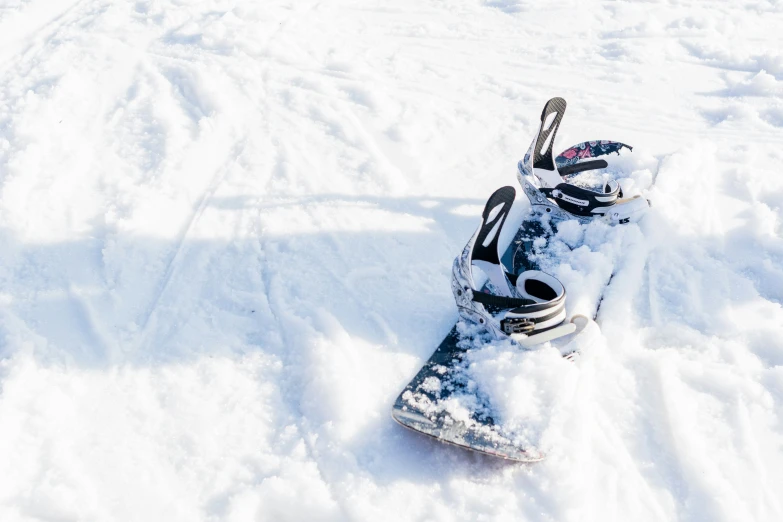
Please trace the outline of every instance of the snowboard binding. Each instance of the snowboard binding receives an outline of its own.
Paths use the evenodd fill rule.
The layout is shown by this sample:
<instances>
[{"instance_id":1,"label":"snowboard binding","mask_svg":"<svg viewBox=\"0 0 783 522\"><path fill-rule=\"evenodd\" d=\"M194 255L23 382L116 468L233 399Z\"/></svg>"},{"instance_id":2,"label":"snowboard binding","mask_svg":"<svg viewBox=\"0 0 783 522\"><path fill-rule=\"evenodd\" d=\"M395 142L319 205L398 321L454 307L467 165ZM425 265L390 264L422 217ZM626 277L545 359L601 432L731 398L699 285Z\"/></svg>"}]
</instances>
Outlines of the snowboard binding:
<instances>
[{"instance_id":1,"label":"snowboard binding","mask_svg":"<svg viewBox=\"0 0 783 522\"><path fill-rule=\"evenodd\" d=\"M630 146L617 142L603 140L583 142L567 149L555 157L552 151L556 136L566 109L566 101L561 98L552 98L546 104L541 115L541 124L523 160L518 162L518 179L535 212L559 220L577 219L583 224L600 217L612 224L623 224L637 221L649 209L649 201L639 196L624 199L622 189L617 181L611 180L605 184L601 192L590 190L568 182L565 178L581 172L606 168L610 164L604 159L594 159L617 152L618 156L623 147L632 150Z\"/></svg>"},{"instance_id":2,"label":"snowboard binding","mask_svg":"<svg viewBox=\"0 0 783 522\"><path fill-rule=\"evenodd\" d=\"M518 275L509 273L500 261L498 249L501 232L517 193L512 186L499 188L489 199L482 214L482 223L454 262L452 272L452 290L461 316L468 321L481 325L496 339L509 338L526 347L574 333L577 327L574 323L566 323L566 292L562 283L552 276L537 270L527 270ZM473 274L473 266L480 268L489 278L483 290L478 289Z\"/></svg>"}]
</instances>

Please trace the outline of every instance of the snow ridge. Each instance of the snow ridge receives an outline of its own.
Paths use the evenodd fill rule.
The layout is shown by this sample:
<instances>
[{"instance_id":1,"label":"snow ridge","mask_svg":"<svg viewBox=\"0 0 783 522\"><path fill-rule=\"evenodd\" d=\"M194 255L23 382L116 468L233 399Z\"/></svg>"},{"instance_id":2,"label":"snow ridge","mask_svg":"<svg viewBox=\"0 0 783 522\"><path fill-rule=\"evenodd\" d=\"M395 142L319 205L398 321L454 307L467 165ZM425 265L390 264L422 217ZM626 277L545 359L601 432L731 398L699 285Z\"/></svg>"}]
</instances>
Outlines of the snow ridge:
<instances>
[{"instance_id":1,"label":"snow ridge","mask_svg":"<svg viewBox=\"0 0 783 522\"><path fill-rule=\"evenodd\" d=\"M783 62L779 42L783 5L775 1L705 2L558 2L433 0L380 3L339 0L332 2L9 0L0 5L0 470L0 520L501 520L770 521L783 519L783 324L783 149ZM540 106L553 95L569 99L568 120L558 139L561 146L589 139L614 139L635 146L622 165L623 185L650 198L654 206L642 223L621 227L570 224L540 250L543 264L568 287L570 315L599 306L595 336L578 363L563 361L550 346L524 353L499 345L472 354L472 371L509 421L545 446L550 458L533 466L511 465L440 444L397 427L388 414L395 397L457 319L449 285L450 264L475 229L488 194L515 181L515 165L538 125Z\"/></svg>"}]
</instances>

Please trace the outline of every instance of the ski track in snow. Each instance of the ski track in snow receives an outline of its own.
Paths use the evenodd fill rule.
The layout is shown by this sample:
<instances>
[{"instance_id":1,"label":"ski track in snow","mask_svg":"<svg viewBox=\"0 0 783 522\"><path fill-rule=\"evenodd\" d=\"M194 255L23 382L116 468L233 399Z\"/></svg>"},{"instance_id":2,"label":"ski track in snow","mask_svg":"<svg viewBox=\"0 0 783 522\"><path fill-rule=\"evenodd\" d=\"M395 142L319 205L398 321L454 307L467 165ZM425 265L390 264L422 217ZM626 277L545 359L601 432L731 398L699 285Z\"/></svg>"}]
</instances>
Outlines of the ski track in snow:
<instances>
[{"instance_id":1,"label":"ski track in snow","mask_svg":"<svg viewBox=\"0 0 783 522\"><path fill-rule=\"evenodd\" d=\"M783 61L779 33L783 15L781 2L550 2L545 6L527 1L316 2L37 0L6 0L0 7L0 470L0 520L587 520L770 521L783 519L783 176ZM475 229L486 198L499 186L516 185L515 168L537 126L541 107L552 96L564 96L570 104L556 147L589 139L615 139L632 145L625 184L654 202L643 222L621 228L572 225L548 246L546 264L568 287L570 313L598 312L599 333L577 363L562 360L550 347L524 354L502 345L476 355L472 370L508 422L532 431L550 456L534 466L509 464L434 442L397 426L389 417L392 402L457 318L449 287L451 263Z\"/></svg>"}]
</instances>

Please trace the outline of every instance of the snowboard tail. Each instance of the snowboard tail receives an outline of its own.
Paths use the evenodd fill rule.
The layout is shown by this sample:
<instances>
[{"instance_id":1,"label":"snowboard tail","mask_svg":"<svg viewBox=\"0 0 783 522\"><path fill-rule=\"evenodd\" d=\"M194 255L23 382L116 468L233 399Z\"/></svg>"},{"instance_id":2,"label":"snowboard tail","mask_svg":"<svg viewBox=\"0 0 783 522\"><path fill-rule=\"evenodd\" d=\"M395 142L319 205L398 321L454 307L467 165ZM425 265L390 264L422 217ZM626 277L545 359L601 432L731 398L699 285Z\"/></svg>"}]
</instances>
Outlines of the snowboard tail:
<instances>
[{"instance_id":1,"label":"snowboard tail","mask_svg":"<svg viewBox=\"0 0 783 522\"><path fill-rule=\"evenodd\" d=\"M511 438L504 434L500 426L496 424L493 418L485 413L472 412L469 419L455 419L447 412L443 410L438 411L437 404L447 398L460 388L459 380L451 380L447 386L438 388L428 385L428 380L436 379L440 382L449 381L449 373L456 371L463 356L467 350L459 346L460 336L455 325L427 362L399 396L396 401L392 410L392 417L402 426L433 437L440 441L445 442L478 452L519 462L535 462L543 459L545 455L533 448L524 448L515 444Z\"/></svg>"},{"instance_id":2,"label":"snowboard tail","mask_svg":"<svg viewBox=\"0 0 783 522\"><path fill-rule=\"evenodd\" d=\"M409 383L398 397L392 409L392 418L402 426L430 436L442 441L481 453L519 462L536 462L545 458L544 454L536 448L522 446L496 422L492 415L492 406L486 397L478 396L479 407L467 415L460 415L457 419L444 407L450 399L467 392L463 372L463 358L471 344L471 338L463 338L455 324L426 363ZM518 274L527 270L538 270L538 265L530 260L534 241L538 238L548 238L554 231L536 218L524 222L500 260L511 273Z\"/></svg>"}]
</instances>

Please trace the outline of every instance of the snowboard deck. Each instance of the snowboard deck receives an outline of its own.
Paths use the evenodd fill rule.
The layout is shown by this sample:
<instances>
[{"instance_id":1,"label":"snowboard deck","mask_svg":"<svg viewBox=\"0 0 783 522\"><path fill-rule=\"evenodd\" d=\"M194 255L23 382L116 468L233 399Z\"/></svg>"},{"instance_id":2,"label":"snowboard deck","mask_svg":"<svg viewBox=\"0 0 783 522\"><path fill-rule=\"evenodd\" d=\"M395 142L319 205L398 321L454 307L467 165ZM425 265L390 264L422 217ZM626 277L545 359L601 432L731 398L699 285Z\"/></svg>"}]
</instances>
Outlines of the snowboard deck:
<instances>
[{"instance_id":1,"label":"snowboard deck","mask_svg":"<svg viewBox=\"0 0 783 522\"><path fill-rule=\"evenodd\" d=\"M464 355L470 350L471 338L463 337L455 324L425 364L397 398L392 409L392 418L402 426L433 437L438 440L484 454L519 462L536 462L544 459L545 455L536 448L524 447L512 439L492 417L492 405L487 397L476 396L482 407L471 413L469 419L456 419L439 405L456 395L466 393L468 384L464 379L461 365ZM501 258L509 272L518 274L526 270L538 269L538 265L530 258L535 240L542 237L548 238L556 231L536 219L529 219L524 222Z\"/></svg>"},{"instance_id":2,"label":"snowboard deck","mask_svg":"<svg viewBox=\"0 0 783 522\"><path fill-rule=\"evenodd\" d=\"M460 362L467 350L458 346L460 335L455 324L430 358L397 399L392 410L392 417L402 426L433 437L442 442L448 443L481 453L519 462L535 462L543 459L544 455L535 449L520 447L504 434L491 416L472 412L470 421L456 420L447 411L440 411L434 414L428 412L430 406L447 399L459 390L464 389L464 384L451 382L437 391L427 384L429 379L448 380L449 375Z\"/></svg>"}]
</instances>

